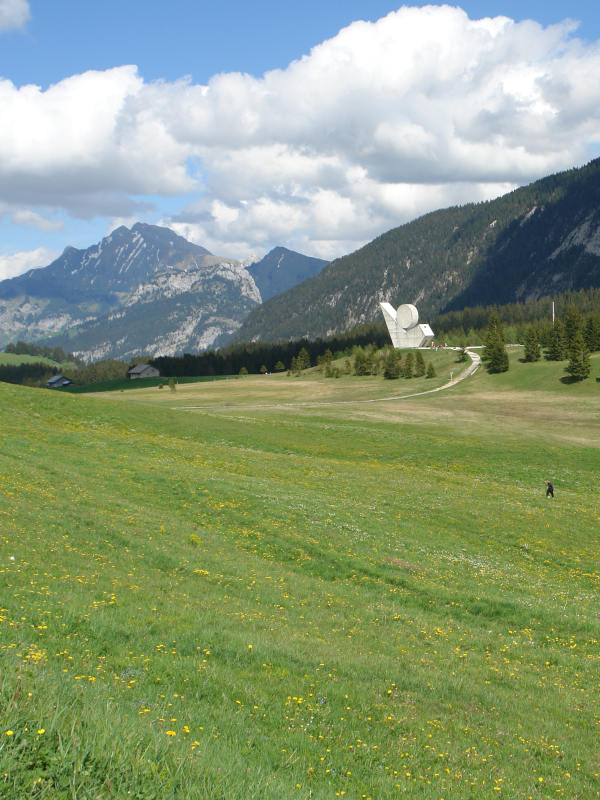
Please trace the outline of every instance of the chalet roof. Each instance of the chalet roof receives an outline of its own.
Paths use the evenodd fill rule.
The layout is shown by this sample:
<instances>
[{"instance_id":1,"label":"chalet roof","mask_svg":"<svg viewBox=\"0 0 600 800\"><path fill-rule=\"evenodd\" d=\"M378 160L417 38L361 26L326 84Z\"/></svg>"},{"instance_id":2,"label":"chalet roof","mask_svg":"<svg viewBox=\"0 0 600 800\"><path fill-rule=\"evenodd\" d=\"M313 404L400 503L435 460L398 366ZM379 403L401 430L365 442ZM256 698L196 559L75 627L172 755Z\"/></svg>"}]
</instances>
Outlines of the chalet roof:
<instances>
[{"instance_id":1,"label":"chalet roof","mask_svg":"<svg viewBox=\"0 0 600 800\"><path fill-rule=\"evenodd\" d=\"M151 368L151 365L147 364L141 364L134 367L133 367L128 370L128 374L139 374L145 371L146 369Z\"/></svg>"},{"instance_id":2,"label":"chalet roof","mask_svg":"<svg viewBox=\"0 0 600 800\"><path fill-rule=\"evenodd\" d=\"M72 384L72 380L62 375L57 375L47 380L46 384L46 388L53 388Z\"/></svg>"}]
</instances>

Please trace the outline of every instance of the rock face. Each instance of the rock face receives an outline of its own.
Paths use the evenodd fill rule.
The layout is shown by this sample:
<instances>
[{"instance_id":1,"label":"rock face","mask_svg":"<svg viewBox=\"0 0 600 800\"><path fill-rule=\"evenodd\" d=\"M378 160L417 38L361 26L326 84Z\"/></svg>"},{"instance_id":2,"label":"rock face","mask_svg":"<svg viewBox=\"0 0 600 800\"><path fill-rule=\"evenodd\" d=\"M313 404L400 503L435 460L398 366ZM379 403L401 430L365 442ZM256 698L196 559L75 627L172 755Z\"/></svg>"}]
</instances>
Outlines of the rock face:
<instances>
[{"instance_id":1,"label":"rock face","mask_svg":"<svg viewBox=\"0 0 600 800\"><path fill-rule=\"evenodd\" d=\"M184 239L167 228L138 223L131 228L119 227L99 243L85 250L67 247L61 256L45 268L32 270L18 277L0 282L0 346L19 339L58 346L87 360L106 358L130 359L139 355L158 356L195 352L227 343L251 311L263 301L318 273L328 262L278 247L247 268L234 259L212 255L209 251Z\"/></svg>"},{"instance_id":2,"label":"rock face","mask_svg":"<svg viewBox=\"0 0 600 800\"><path fill-rule=\"evenodd\" d=\"M250 311L261 302L261 295L250 273L235 260L215 256L165 228L138 223L131 228L120 227L99 243L85 250L69 247L50 265L0 283L0 345L19 339L30 341L42 339L89 360L108 357L131 358L141 353L149 355L171 355L179 352L200 350L226 339L237 329Z\"/></svg>"}]
</instances>

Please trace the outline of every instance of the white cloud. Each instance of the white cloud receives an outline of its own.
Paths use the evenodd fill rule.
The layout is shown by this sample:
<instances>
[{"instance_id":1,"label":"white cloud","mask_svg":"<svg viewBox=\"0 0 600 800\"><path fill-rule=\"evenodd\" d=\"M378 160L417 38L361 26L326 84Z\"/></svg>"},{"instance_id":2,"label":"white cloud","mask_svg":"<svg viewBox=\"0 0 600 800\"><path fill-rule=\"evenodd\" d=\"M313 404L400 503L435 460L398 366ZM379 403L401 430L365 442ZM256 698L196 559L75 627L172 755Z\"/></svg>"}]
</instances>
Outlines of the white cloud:
<instances>
[{"instance_id":1,"label":"white cloud","mask_svg":"<svg viewBox=\"0 0 600 800\"><path fill-rule=\"evenodd\" d=\"M43 232L56 232L64 229L65 225L63 221L57 221L49 219L36 212L29 209L21 209L12 212L12 221L16 224L32 227Z\"/></svg>"},{"instance_id":2,"label":"white cloud","mask_svg":"<svg viewBox=\"0 0 600 800\"><path fill-rule=\"evenodd\" d=\"M28 0L0 0L0 32L6 30L22 28L30 18L30 10Z\"/></svg>"},{"instance_id":3,"label":"white cloud","mask_svg":"<svg viewBox=\"0 0 600 800\"><path fill-rule=\"evenodd\" d=\"M0 254L0 280L2 280L20 275L28 270L46 266L60 255L59 251L52 250L42 247L33 250L6 255Z\"/></svg>"},{"instance_id":4,"label":"white cloud","mask_svg":"<svg viewBox=\"0 0 600 800\"><path fill-rule=\"evenodd\" d=\"M28 208L64 208L73 215L133 218L140 197L189 195L189 204L179 215L162 219L216 252L240 256L280 242L314 254L319 246L326 258L348 251L387 229L434 208L492 197L537 177L584 162L598 153L600 138L600 84L588 76L600 74L600 48L575 40L572 22L546 28L532 21L516 23L505 17L472 20L461 10L446 5L420 8L403 7L376 22L355 22L286 68L257 77L236 73L215 75L205 87L189 81L145 83L132 65L72 76L45 90L0 81L0 201Z\"/></svg>"}]
</instances>

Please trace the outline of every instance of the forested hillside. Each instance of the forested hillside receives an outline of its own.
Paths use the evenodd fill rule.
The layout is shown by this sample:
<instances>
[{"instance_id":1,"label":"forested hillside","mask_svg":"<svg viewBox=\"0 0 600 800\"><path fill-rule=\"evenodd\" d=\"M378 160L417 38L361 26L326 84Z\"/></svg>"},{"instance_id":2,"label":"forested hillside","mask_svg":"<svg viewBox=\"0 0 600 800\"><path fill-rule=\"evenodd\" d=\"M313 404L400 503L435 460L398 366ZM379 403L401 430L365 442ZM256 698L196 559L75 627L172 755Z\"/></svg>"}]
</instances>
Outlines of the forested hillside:
<instances>
[{"instance_id":1,"label":"forested hillside","mask_svg":"<svg viewBox=\"0 0 600 800\"><path fill-rule=\"evenodd\" d=\"M555 293L600 285L600 160L594 160L587 166L551 176L492 201L436 211L386 233L354 253L332 262L318 275L256 308L237 332L236 340L271 340L303 336L316 337L338 332L379 319L379 301L386 300L395 305L408 301L417 305L424 317L443 311L476 305L532 300Z\"/></svg>"}]
</instances>

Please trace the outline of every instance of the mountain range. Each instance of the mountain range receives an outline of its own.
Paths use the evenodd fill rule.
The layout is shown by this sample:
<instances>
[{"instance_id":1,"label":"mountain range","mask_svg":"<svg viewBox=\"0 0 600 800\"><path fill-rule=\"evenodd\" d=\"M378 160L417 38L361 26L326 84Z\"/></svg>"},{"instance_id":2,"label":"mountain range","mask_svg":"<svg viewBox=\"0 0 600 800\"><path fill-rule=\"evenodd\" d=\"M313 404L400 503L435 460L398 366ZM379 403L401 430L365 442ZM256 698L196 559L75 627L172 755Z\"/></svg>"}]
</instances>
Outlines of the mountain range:
<instances>
[{"instance_id":1,"label":"mountain range","mask_svg":"<svg viewBox=\"0 0 600 800\"><path fill-rule=\"evenodd\" d=\"M600 158L585 166L550 176L491 201L438 210L383 234L362 248L330 263L277 247L259 261L246 267L234 259L217 256L163 227L137 223L130 230L122 225L99 243L83 251L69 246L52 264L0 283L0 345L20 339L58 346L89 360L111 357L133 359L140 355L174 355L242 341L274 341L341 333L357 325L380 320L379 301L417 304L422 317L465 307L532 300L570 290L600 286Z\"/></svg>"},{"instance_id":2,"label":"mountain range","mask_svg":"<svg viewBox=\"0 0 600 800\"><path fill-rule=\"evenodd\" d=\"M90 361L108 357L132 359L142 353L155 356L197 351L226 342L252 309L268 298L315 274L328 262L278 247L247 268L234 259L216 256L203 247L191 243L166 228L136 222L131 229L121 226L97 244L84 250L67 247L59 258L44 268L31 270L20 276L0 282L0 345L18 339L58 346Z\"/></svg>"},{"instance_id":3,"label":"mountain range","mask_svg":"<svg viewBox=\"0 0 600 800\"><path fill-rule=\"evenodd\" d=\"M352 254L334 260L318 274L255 308L233 336L233 341L274 341L305 336L312 338L342 332L357 325L382 320L378 302L413 303L419 308L422 318L441 312L470 306L521 302L570 290L600 286L600 158L584 167L549 176L494 200L435 211L381 235Z\"/></svg>"}]
</instances>

